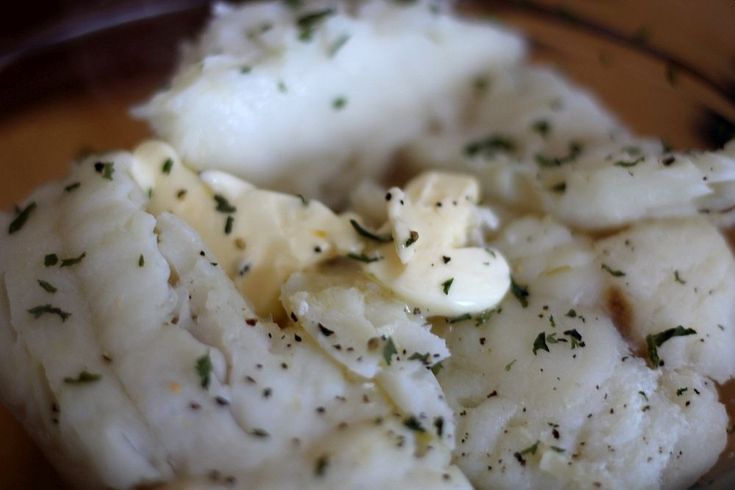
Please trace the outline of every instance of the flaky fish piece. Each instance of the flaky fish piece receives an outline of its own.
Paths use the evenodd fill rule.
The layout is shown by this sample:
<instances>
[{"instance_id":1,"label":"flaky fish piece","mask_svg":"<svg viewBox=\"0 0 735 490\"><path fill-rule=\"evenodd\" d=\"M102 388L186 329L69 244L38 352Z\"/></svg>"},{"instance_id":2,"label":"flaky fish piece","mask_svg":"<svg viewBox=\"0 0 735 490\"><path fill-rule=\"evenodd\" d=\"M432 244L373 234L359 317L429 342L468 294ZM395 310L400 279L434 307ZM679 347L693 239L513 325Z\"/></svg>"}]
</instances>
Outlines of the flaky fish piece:
<instances>
[{"instance_id":1,"label":"flaky fish piece","mask_svg":"<svg viewBox=\"0 0 735 490\"><path fill-rule=\"evenodd\" d=\"M80 488L132 488L142 485L224 485L241 488L363 488L364 482L408 488L470 488L461 473L450 464L450 448L413 429L395 409L392 400L371 382L354 378L321 352L299 326L282 327L256 317L197 234L181 220L166 212L155 217L145 211L146 194L130 176L131 153L111 153L78 164L64 183L50 184L33 193L12 216L3 214L0 252L0 395L68 481Z\"/></svg>"}]
</instances>

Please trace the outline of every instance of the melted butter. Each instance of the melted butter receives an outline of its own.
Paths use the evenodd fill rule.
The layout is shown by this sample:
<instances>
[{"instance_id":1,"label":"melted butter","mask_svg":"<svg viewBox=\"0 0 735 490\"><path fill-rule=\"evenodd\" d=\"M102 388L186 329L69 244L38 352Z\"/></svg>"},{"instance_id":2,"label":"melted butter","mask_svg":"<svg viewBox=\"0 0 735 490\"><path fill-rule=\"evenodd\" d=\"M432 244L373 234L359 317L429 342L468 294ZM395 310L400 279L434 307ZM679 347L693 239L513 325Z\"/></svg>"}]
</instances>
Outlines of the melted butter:
<instances>
[{"instance_id":1,"label":"melted butter","mask_svg":"<svg viewBox=\"0 0 735 490\"><path fill-rule=\"evenodd\" d=\"M420 308L429 316L440 315L451 316L478 312L497 306L510 287L510 268L503 256L496 250L467 246L471 231L477 227L480 213L477 206L479 195L479 185L475 178L454 174L429 172L421 175L409 183L404 191L397 188L391 189L386 196L388 220L385 226L391 231L394 243L381 246L377 250L382 259L366 266L366 270L379 282L412 305Z\"/></svg>"},{"instance_id":2,"label":"melted butter","mask_svg":"<svg viewBox=\"0 0 735 490\"><path fill-rule=\"evenodd\" d=\"M281 287L293 273L305 270L331 258L361 252L366 243L350 225L349 216L339 216L317 201L307 201L301 197L262 190L225 172L209 171L198 175L185 166L171 146L155 141L142 144L134 152L133 176L143 189L150 189L149 211L153 213L172 212L183 219L198 232L240 291L260 316L281 319L285 315L279 300ZM383 259L363 266L370 275L394 294L430 316L450 316L479 312L497 306L510 287L510 271L507 262L496 250L467 246L471 232L477 228L480 212L478 207L479 185L473 177L428 171L412 181L404 189L390 189L386 204L388 220L382 229L389 231L394 241L372 250Z\"/></svg>"},{"instance_id":3,"label":"melted butter","mask_svg":"<svg viewBox=\"0 0 735 490\"><path fill-rule=\"evenodd\" d=\"M301 271L333 257L361 251L362 245L346 217L339 216L317 201L306 201L300 197L257 189L248 183L223 172L205 172L199 176L184 165L171 147L161 142L147 142L136 148L132 174L143 189L151 189L148 210L153 213L172 212L183 219L198 232L240 291L261 317L283 318L284 313L279 301L281 287L293 272ZM167 161L171 162L168 172L163 172ZM220 211L215 196L220 196Z\"/></svg>"}]
</instances>

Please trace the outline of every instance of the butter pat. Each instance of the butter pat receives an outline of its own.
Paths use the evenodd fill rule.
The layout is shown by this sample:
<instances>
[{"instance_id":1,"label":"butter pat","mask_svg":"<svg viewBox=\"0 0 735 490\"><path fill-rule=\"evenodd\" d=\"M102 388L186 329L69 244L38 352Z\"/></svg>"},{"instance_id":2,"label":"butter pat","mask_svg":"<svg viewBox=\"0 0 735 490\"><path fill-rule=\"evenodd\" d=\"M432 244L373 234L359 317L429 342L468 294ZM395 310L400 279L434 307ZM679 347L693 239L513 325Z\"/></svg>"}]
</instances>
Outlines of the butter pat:
<instances>
[{"instance_id":1,"label":"butter pat","mask_svg":"<svg viewBox=\"0 0 735 490\"><path fill-rule=\"evenodd\" d=\"M414 306L419 308L428 316L444 315L449 316L480 312L493 307L500 302L510 287L510 270L507 262L497 250L468 246L470 233L478 226L481 213L478 207L479 185L475 178L455 174L428 172L409 182L404 190L392 188L386 195L388 221L385 226L393 238L393 243L381 245L376 252L381 259L366 265L367 272L395 294Z\"/></svg>"},{"instance_id":2,"label":"butter pat","mask_svg":"<svg viewBox=\"0 0 735 490\"><path fill-rule=\"evenodd\" d=\"M362 245L346 218L338 216L321 203L296 196L258 189L250 184L224 172L210 171L198 175L185 166L171 146L152 140L141 145L134 152L135 157L131 172L140 186L149 191L150 199L148 210L156 215L167 210L181 217L200 234L214 255L212 263L223 267L259 316L279 318L284 314L279 301L280 288L290 275L336 256L359 252Z\"/></svg>"}]
</instances>

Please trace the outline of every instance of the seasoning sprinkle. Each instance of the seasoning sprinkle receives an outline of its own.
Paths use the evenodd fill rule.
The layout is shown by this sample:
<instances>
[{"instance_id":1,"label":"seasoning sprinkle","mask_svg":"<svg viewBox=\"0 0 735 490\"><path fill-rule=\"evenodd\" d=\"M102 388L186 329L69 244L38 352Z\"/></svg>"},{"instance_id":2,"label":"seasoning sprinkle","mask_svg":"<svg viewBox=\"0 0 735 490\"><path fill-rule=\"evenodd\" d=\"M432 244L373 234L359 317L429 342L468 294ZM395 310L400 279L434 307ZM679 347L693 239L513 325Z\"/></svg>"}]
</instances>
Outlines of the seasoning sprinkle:
<instances>
[{"instance_id":1,"label":"seasoning sprinkle","mask_svg":"<svg viewBox=\"0 0 735 490\"><path fill-rule=\"evenodd\" d=\"M363 227L354 219L350 219L350 223L355 230L359 235L372 240L376 241L380 243L389 243L393 241L392 236L388 235L379 235L375 233L369 231Z\"/></svg>"},{"instance_id":2,"label":"seasoning sprinkle","mask_svg":"<svg viewBox=\"0 0 735 490\"><path fill-rule=\"evenodd\" d=\"M398 353L395 345L392 339L392 337L388 337L383 348L382 354L385 361L387 365L391 365L393 355Z\"/></svg>"},{"instance_id":3,"label":"seasoning sprinkle","mask_svg":"<svg viewBox=\"0 0 735 490\"><path fill-rule=\"evenodd\" d=\"M56 265L58 262L58 256L55 254L46 254L44 258L44 266L48 267Z\"/></svg>"},{"instance_id":4,"label":"seasoning sprinkle","mask_svg":"<svg viewBox=\"0 0 735 490\"><path fill-rule=\"evenodd\" d=\"M367 256L363 254L349 253L348 253L346 257L355 260L365 263L371 263L376 262L382 260L382 257L378 256L372 257Z\"/></svg>"},{"instance_id":5,"label":"seasoning sprinkle","mask_svg":"<svg viewBox=\"0 0 735 490\"><path fill-rule=\"evenodd\" d=\"M171 171L173 165L173 161L170 157L164 161L164 162L161 169L163 174L169 175Z\"/></svg>"},{"instance_id":6,"label":"seasoning sprinkle","mask_svg":"<svg viewBox=\"0 0 735 490\"><path fill-rule=\"evenodd\" d=\"M609 266L605 264L601 264L601 269L604 270L614 277L623 277L627 274L619 270L615 270L613 269Z\"/></svg>"},{"instance_id":7,"label":"seasoning sprinkle","mask_svg":"<svg viewBox=\"0 0 735 490\"><path fill-rule=\"evenodd\" d=\"M33 211L37 208L37 204L34 200L33 202L29 203L26 207L18 212L13 220L9 225L8 230L8 234L13 234L19 231L24 225Z\"/></svg>"},{"instance_id":8,"label":"seasoning sprinkle","mask_svg":"<svg viewBox=\"0 0 735 490\"><path fill-rule=\"evenodd\" d=\"M530 294L528 287L518 284L511 276L511 292L521 304L522 307L524 308L528 307L528 298Z\"/></svg>"},{"instance_id":9,"label":"seasoning sprinkle","mask_svg":"<svg viewBox=\"0 0 735 490\"><path fill-rule=\"evenodd\" d=\"M45 314L54 314L59 316L64 323L71 315L71 313L66 312L57 307L49 304L45 304L26 310L33 315L35 319L40 317Z\"/></svg>"},{"instance_id":10,"label":"seasoning sprinkle","mask_svg":"<svg viewBox=\"0 0 735 490\"><path fill-rule=\"evenodd\" d=\"M196 360L195 366L195 370L200 379L200 385L203 389L207 389L210 384L210 378L213 368L209 353L207 353Z\"/></svg>"},{"instance_id":11,"label":"seasoning sprinkle","mask_svg":"<svg viewBox=\"0 0 735 490\"><path fill-rule=\"evenodd\" d=\"M531 129L540 135L545 138L550 131L551 125L548 120L537 120L531 125Z\"/></svg>"},{"instance_id":12,"label":"seasoning sprinkle","mask_svg":"<svg viewBox=\"0 0 735 490\"><path fill-rule=\"evenodd\" d=\"M658 367L663 365L663 361L659 358L658 350L664 343L674 337L694 335L696 334L696 330L689 328L685 328L680 325L679 326L654 334L649 334L646 338L646 342L648 350L649 359L654 367Z\"/></svg>"},{"instance_id":13,"label":"seasoning sprinkle","mask_svg":"<svg viewBox=\"0 0 735 490\"><path fill-rule=\"evenodd\" d=\"M102 177L107 180L113 180L113 175L115 171L113 162L97 162L93 165L96 172L102 174Z\"/></svg>"},{"instance_id":14,"label":"seasoning sprinkle","mask_svg":"<svg viewBox=\"0 0 735 490\"><path fill-rule=\"evenodd\" d=\"M425 430L418 419L413 415L406 418L403 422L404 426L413 431L422 433L426 431Z\"/></svg>"},{"instance_id":15,"label":"seasoning sprinkle","mask_svg":"<svg viewBox=\"0 0 735 490\"><path fill-rule=\"evenodd\" d=\"M263 429L259 428L255 428L251 430L250 429L249 434L259 438L267 438L271 435L268 432Z\"/></svg>"},{"instance_id":16,"label":"seasoning sprinkle","mask_svg":"<svg viewBox=\"0 0 735 490\"><path fill-rule=\"evenodd\" d=\"M454 278L450 278L441 284L443 293L447 296L449 292L454 280Z\"/></svg>"},{"instance_id":17,"label":"seasoning sprinkle","mask_svg":"<svg viewBox=\"0 0 735 490\"><path fill-rule=\"evenodd\" d=\"M74 182L64 187L64 192L70 193L79 188L81 184L80 182Z\"/></svg>"},{"instance_id":18,"label":"seasoning sprinkle","mask_svg":"<svg viewBox=\"0 0 735 490\"><path fill-rule=\"evenodd\" d=\"M37 280L38 283L41 288L45 290L45 291L53 294L53 293L57 292L58 289L54 286L48 282L43 280Z\"/></svg>"},{"instance_id":19,"label":"seasoning sprinkle","mask_svg":"<svg viewBox=\"0 0 735 490\"><path fill-rule=\"evenodd\" d=\"M470 313L466 313L449 319L448 318L448 323L452 324L457 323L468 320L470 320L472 317Z\"/></svg>"},{"instance_id":20,"label":"seasoning sprinkle","mask_svg":"<svg viewBox=\"0 0 735 490\"><path fill-rule=\"evenodd\" d=\"M329 460L327 454L323 454L316 459L315 467L314 472L317 477L323 477L326 473L327 469L329 465Z\"/></svg>"},{"instance_id":21,"label":"seasoning sprinkle","mask_svg":"<svg viewBox=\"0 0 735 490\"><path fill-rule=\"evenodd\" d=\"M327 8L325 9L305 14L296 19L296 25L300 30L298 38L303 42L310 41L313 37L314 32L324 20L335 13L334 8Z\"/></svg>"},{"instance_id":22,"label":"seasoning sprinkle","mask_svg":"<svg viewBox=\"0 0 735 490\"><path fill-rule=\"evenodd\" d=\"M537 355L537 350L544 350L550 353L550 351L546 342L546 334L542 331L536 338L533 343L533 347L532 350L534 355Z\"/></svg>"},{"instance_id":23,"label":"seasoning sprinkle","mask_svg":"<svg viewBox=\"0 0 735 490\"><path fill-rule=\"evenodd\" d=\"M464 148L464 154L468 157L482 156L485 158L491 158L498 153L511 153L516 151L517 146L515 142L509 138L501 135L491 135L481 139L469 142Z\"/></svg>"},{"instance_id":24,"label":"seasoning sprinkle","mask_svg":"<svg viewBox=\"0 0 735 490\"><path fill-rule=\"evenodd\" d=\"M417 231L413 230L411 230L409 236L404 245L406 248L411 246L412 245L419 239L419 235Z\"/></svg>"},{"instance_id":25,"label":"seasoning sprinkle","mask_svg":"<svg viewBox=\"0 0 735 490\"><path fill-rule=\"evenodd\" d=\"M621 167L626 168L634 167L644 160L645 158L646 157L642 156L638 158L637 159L628 161L624 160L620 160L616 161L614 165L617 166Z\"/></svg>"},{"instance_id":26,"label":"seasoning sprinkle","mask_svg":"<svg viewBox=\"0 0 735 490\"><path fill-rule=\"evenodd\" d=\"M535 159L537 164L542 167L558 167L576 160L581 153L583 149L582 145L577 142L571 142L569 145L568 155L561 157L548 157L541 154L536 154Z\"/></svg>"},{"instance_id":27,"label":"seasoning sprinkle","mask_svg":"<svg viewBox=\"0 0 735 490\"><path fill-rule=\"evenodd\" d=\"M333 99L332 103L332 107L336 110L340 110L346 107L347 103L347 99L343 96L340 96Z\"/></svg>"},{"instance_id":28,"label":"seasoning sprinkle","mask_svg":"<svg viewBox=\"0 0 735 490\"><path fill-rule=\"evenodd\" d=\"M79 264L86 256L86 252L84 252L77 257L62 259L61 262L60 267L68 267Z\"/></svg>"},{"instance_id":29,"label":"seasoning sprinkle","mask_svg":"<svg viewBox=\"0 0 735 490\"><path fill-rule=\"evenodd\" d=\"M684 285L686 284L686 281L682 279L680 275L678 270L675 270L674 273L674 277L676 282L681 284Z\"/></svg>"},{"instance_id":30,"label":"seasoning sprinkle","mask_svg":"<svg viewBox=\"0 0 735 490\"><path fill-rule=\"evenodd\" d=\"M215 206L216 211L224 213L233 213L237 211L236 207L229 203L229 201L223 196L216 193L213 197L216 203L216 208Z\"/></svg>"}]
</instances>

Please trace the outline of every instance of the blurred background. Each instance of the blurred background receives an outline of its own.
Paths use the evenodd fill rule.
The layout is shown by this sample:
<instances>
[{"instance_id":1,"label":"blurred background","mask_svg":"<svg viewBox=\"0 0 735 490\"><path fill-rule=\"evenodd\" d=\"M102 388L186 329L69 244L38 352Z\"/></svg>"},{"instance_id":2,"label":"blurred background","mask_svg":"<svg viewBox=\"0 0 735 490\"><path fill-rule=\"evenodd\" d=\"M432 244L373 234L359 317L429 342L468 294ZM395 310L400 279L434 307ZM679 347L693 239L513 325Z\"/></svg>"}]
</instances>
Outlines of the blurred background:
<instances>
[{"instance_id":1,"label":"blurred background","mask_svg":"<svg viewBox=\"0 0 735 490\"><path fill-rule=\"evenodd\" d=\"M5 3L0 21L0 209L8 209L40 183L64 175L70 162L83 151L128 148L149 134L145 125L128 117L130 106L143 100L163 84L175 65L180 42L194 37L207 19L207 0L49 0ZM480 17L489 16L525 31L532 42L534 60L557 66L580 84L589 87L637 133L659 136L676 148L717 148L734 135L735 123L735 0L462 0L457 3L463 12ZM0 407L0 488L25 489L63 489L37 449L30 443L14 420ZM731 408L733 391L730 387L722 393ZM731 466L732 448L723 457L723 466Z\"/></svg>"}]
</instances>

